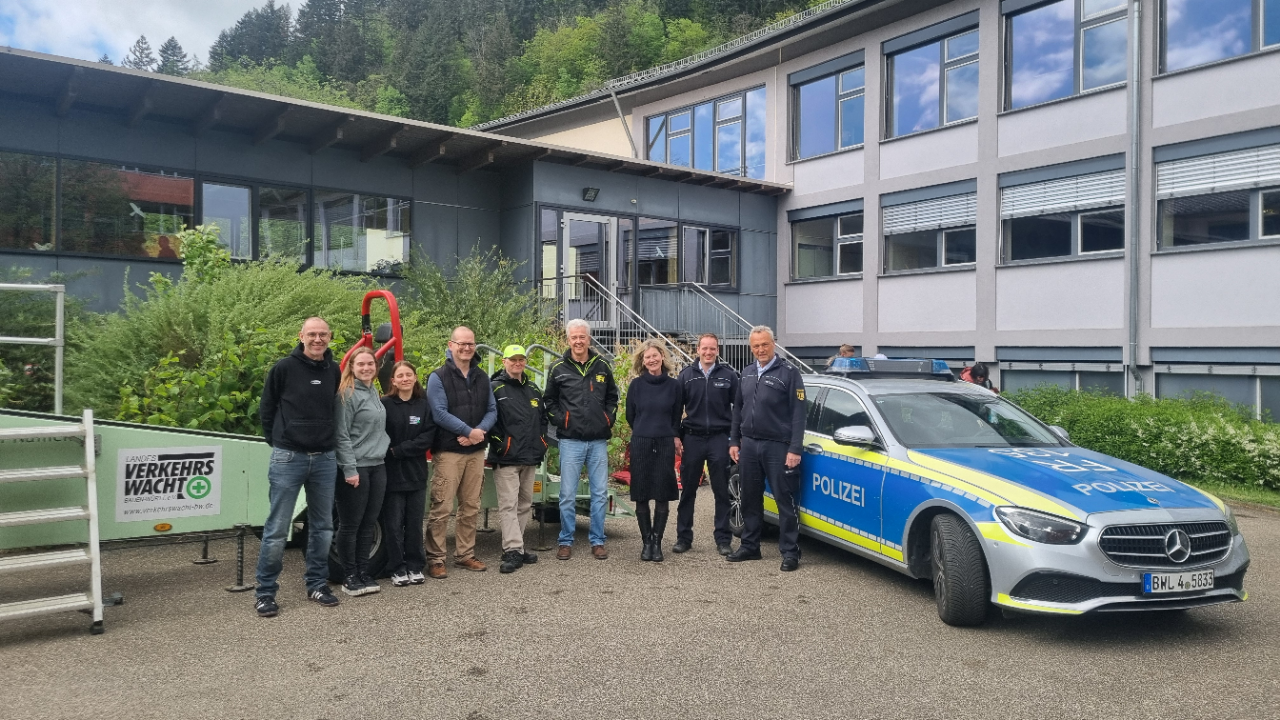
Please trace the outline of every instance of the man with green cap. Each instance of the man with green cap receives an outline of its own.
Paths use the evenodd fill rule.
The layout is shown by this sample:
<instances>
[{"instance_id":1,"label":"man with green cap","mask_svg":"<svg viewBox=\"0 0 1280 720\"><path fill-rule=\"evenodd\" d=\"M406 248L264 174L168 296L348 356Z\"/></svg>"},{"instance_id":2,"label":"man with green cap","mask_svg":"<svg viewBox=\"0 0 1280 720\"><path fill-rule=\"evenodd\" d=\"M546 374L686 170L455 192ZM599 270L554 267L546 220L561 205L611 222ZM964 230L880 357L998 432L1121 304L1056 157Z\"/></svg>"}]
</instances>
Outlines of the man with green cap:
<instances>
[{"instance_id":1,"label":"man with green cap","mask_svg":"<svg viewBox=\"0 0 1280 720\"><path fill-rule=\"evenodd\" d=\"M498 498L498 514L503 550L500 572L509 573L537 561L537 556L524 550L524 532L531 517L532 492L536 470L547 450L546 435L548 422L541 393L526 370L526 348L512 343L503 350L503 368L490 377L497 408L497 420L490 432L489 460L494 464L494 480Z\"/></svg>"}]
</instances>

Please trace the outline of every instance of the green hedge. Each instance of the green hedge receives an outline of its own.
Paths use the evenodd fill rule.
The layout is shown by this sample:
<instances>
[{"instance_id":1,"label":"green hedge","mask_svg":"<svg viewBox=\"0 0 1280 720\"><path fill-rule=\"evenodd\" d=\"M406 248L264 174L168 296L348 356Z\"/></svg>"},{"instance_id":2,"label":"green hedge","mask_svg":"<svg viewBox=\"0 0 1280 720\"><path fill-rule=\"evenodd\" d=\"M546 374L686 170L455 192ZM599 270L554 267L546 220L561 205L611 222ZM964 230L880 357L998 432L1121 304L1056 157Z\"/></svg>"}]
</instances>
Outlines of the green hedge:
<instances>
[{"instance_id":1,"label":"green hedge","mask_svg":"<svg viewBox=\"0 0 1280 720\"><path fill-rule=\"evenodd\" d=\"M1107 394L1069 391L1050 385L1010 392L1007 396L1046 423L1065 427L1075 444L1119 458L1182 480L1216 482L1230 485L1255 486L1280 490L1280 425L1251 419L1251 411L1209 394L1187 398L1157 399L1144 395L1132 400Z\"/></svg>"}]
</instances>

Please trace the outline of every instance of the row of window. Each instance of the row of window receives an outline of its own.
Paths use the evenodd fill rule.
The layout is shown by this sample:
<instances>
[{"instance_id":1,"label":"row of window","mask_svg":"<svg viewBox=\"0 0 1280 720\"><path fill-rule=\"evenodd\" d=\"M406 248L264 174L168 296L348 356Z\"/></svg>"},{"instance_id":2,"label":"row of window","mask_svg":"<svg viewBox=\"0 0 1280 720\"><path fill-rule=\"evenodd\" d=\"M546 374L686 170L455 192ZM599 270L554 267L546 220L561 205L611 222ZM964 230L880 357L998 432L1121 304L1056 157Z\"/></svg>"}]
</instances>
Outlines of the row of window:
<instances>
[{"instance_id":1,"label":"row of window","mask_svg":"<svg viewBox=\"0 0 1280 720\"><path fill-rule=\"evenodd\" d=\"M304 264L357 272L395 272L410 255L411 201L324 189L227 182L160 170L0 151L0 249L46 251L167 259L180 257L179 233L200 223L220 227L220 240L236 259L288 258Z\"/></svg>"},{"instance_id":2,"label":"row of window","mask_svg":"<svg viewBox=\"0 0 1280 720\"><path fill-rule=\"evenodd\" d=\"M1005 110L1022 108L1125 83L1128 71L1128 16L1126 0L1059 0L1036 2L1005 2L1005 67L1002 103ZM972 119L978 115L979 35L976 12L906 36L909 47L899 48L896 40L885 44L885 137L898 137ZM757 178L764 176L764 87L646 118L648 160ZM1280 0L1162 0L1160 70L1168 72L1242 55L1280 44ZM865 131L865 69L859 52L818 78L803 70L793 82L790 159L797 161L863 145Z\"/></svg>"}]
</instances>

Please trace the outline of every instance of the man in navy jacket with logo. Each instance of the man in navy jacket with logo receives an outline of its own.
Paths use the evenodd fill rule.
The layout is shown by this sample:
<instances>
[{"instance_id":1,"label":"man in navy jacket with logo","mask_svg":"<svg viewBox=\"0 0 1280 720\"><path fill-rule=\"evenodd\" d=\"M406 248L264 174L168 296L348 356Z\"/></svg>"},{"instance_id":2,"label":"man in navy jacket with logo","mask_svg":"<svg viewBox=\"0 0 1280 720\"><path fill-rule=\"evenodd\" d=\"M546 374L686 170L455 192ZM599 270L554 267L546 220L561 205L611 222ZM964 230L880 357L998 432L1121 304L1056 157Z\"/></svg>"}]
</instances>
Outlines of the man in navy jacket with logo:
<instances>
[{"instance_id":1,"label":"man in navy jacket with logo","mask_svg":"<svg viewBox=\"0 0 1280 720\"><path fill-rule=\"evenodd\" d=\"M735 399L730 437L730 455L739 464L742 509L744 525L739 548L725 558L732 562L761 559L759 541L763 516L763 497L766 478L777 505L780 531L779 550L782 557L781 571L795 571L799 562L797 497L799 493L799 474L806 412L805 389L800 371L775 353L775 342L772 330L766 326L755 326L749 337L750 347L756 361L744 369Z\"/></svg>"},{"instance_id":2,"label":"man in navy jacket with logo","mask_svg":"<svg viewBox=\"0 0 1280 720\"><path fill-rule=\"evenodd\" d=\"M731 501L728 490L729 444L733 403L739 384L739 374L728 365L718 362L719 338L708 332L699 337L697 349L699 362L684 367L679 376L685 415L681 425L683 448L680 471L682 487L677 513L677 540L672 550L681 554L692 547L694 512L697 492L704 464L707 468L715 503L714 540L721 555L730 555L732 536L728 521Z\"/></svg>"}]
</instances>

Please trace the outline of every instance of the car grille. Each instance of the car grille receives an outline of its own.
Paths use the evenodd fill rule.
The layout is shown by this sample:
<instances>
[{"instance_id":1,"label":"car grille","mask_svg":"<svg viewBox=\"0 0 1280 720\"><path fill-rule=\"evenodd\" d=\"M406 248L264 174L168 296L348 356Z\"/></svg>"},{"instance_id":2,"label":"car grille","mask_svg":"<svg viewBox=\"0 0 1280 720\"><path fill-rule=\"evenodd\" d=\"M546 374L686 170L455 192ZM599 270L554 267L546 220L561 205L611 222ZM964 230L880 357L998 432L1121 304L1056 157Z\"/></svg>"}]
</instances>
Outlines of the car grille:
<instances>
[{"instance_id":1,"label":"car grille","mask_svg":"<svg viewBox=\"0 0 1280 720\"><path fill-rule=\"evenodd\" d=\"M1210 522L1115 526L1104 528L1099 539L1099 547L1115 563L1122 566L1148 568L1186 568L1204 566L1221 560L1230 552L1232 537L1226 522ZM1187 533L1191 541L1191 554L1182 562L1174 562L1165 551L1165 540L1168 533L1178 528Z\"/></svg>"},{"instance_id":2,"label":"car grille","mask_svg":"<svg viewBox=\"0 0 1280 720\"><path fill-rule=\"evenodd\" d=\"M1010 597L1035 601L1072 604L1108 597L1142 597L1143 583L1109 583L1086 577L1061 573L1033 573L1020 581L1010 593ZM1226 589L1243 590L1244 569L1230 575L1215 577L1215 589ZM1199 595L1199 591L1174 596Z\"/></svg>"}]
</instances>

